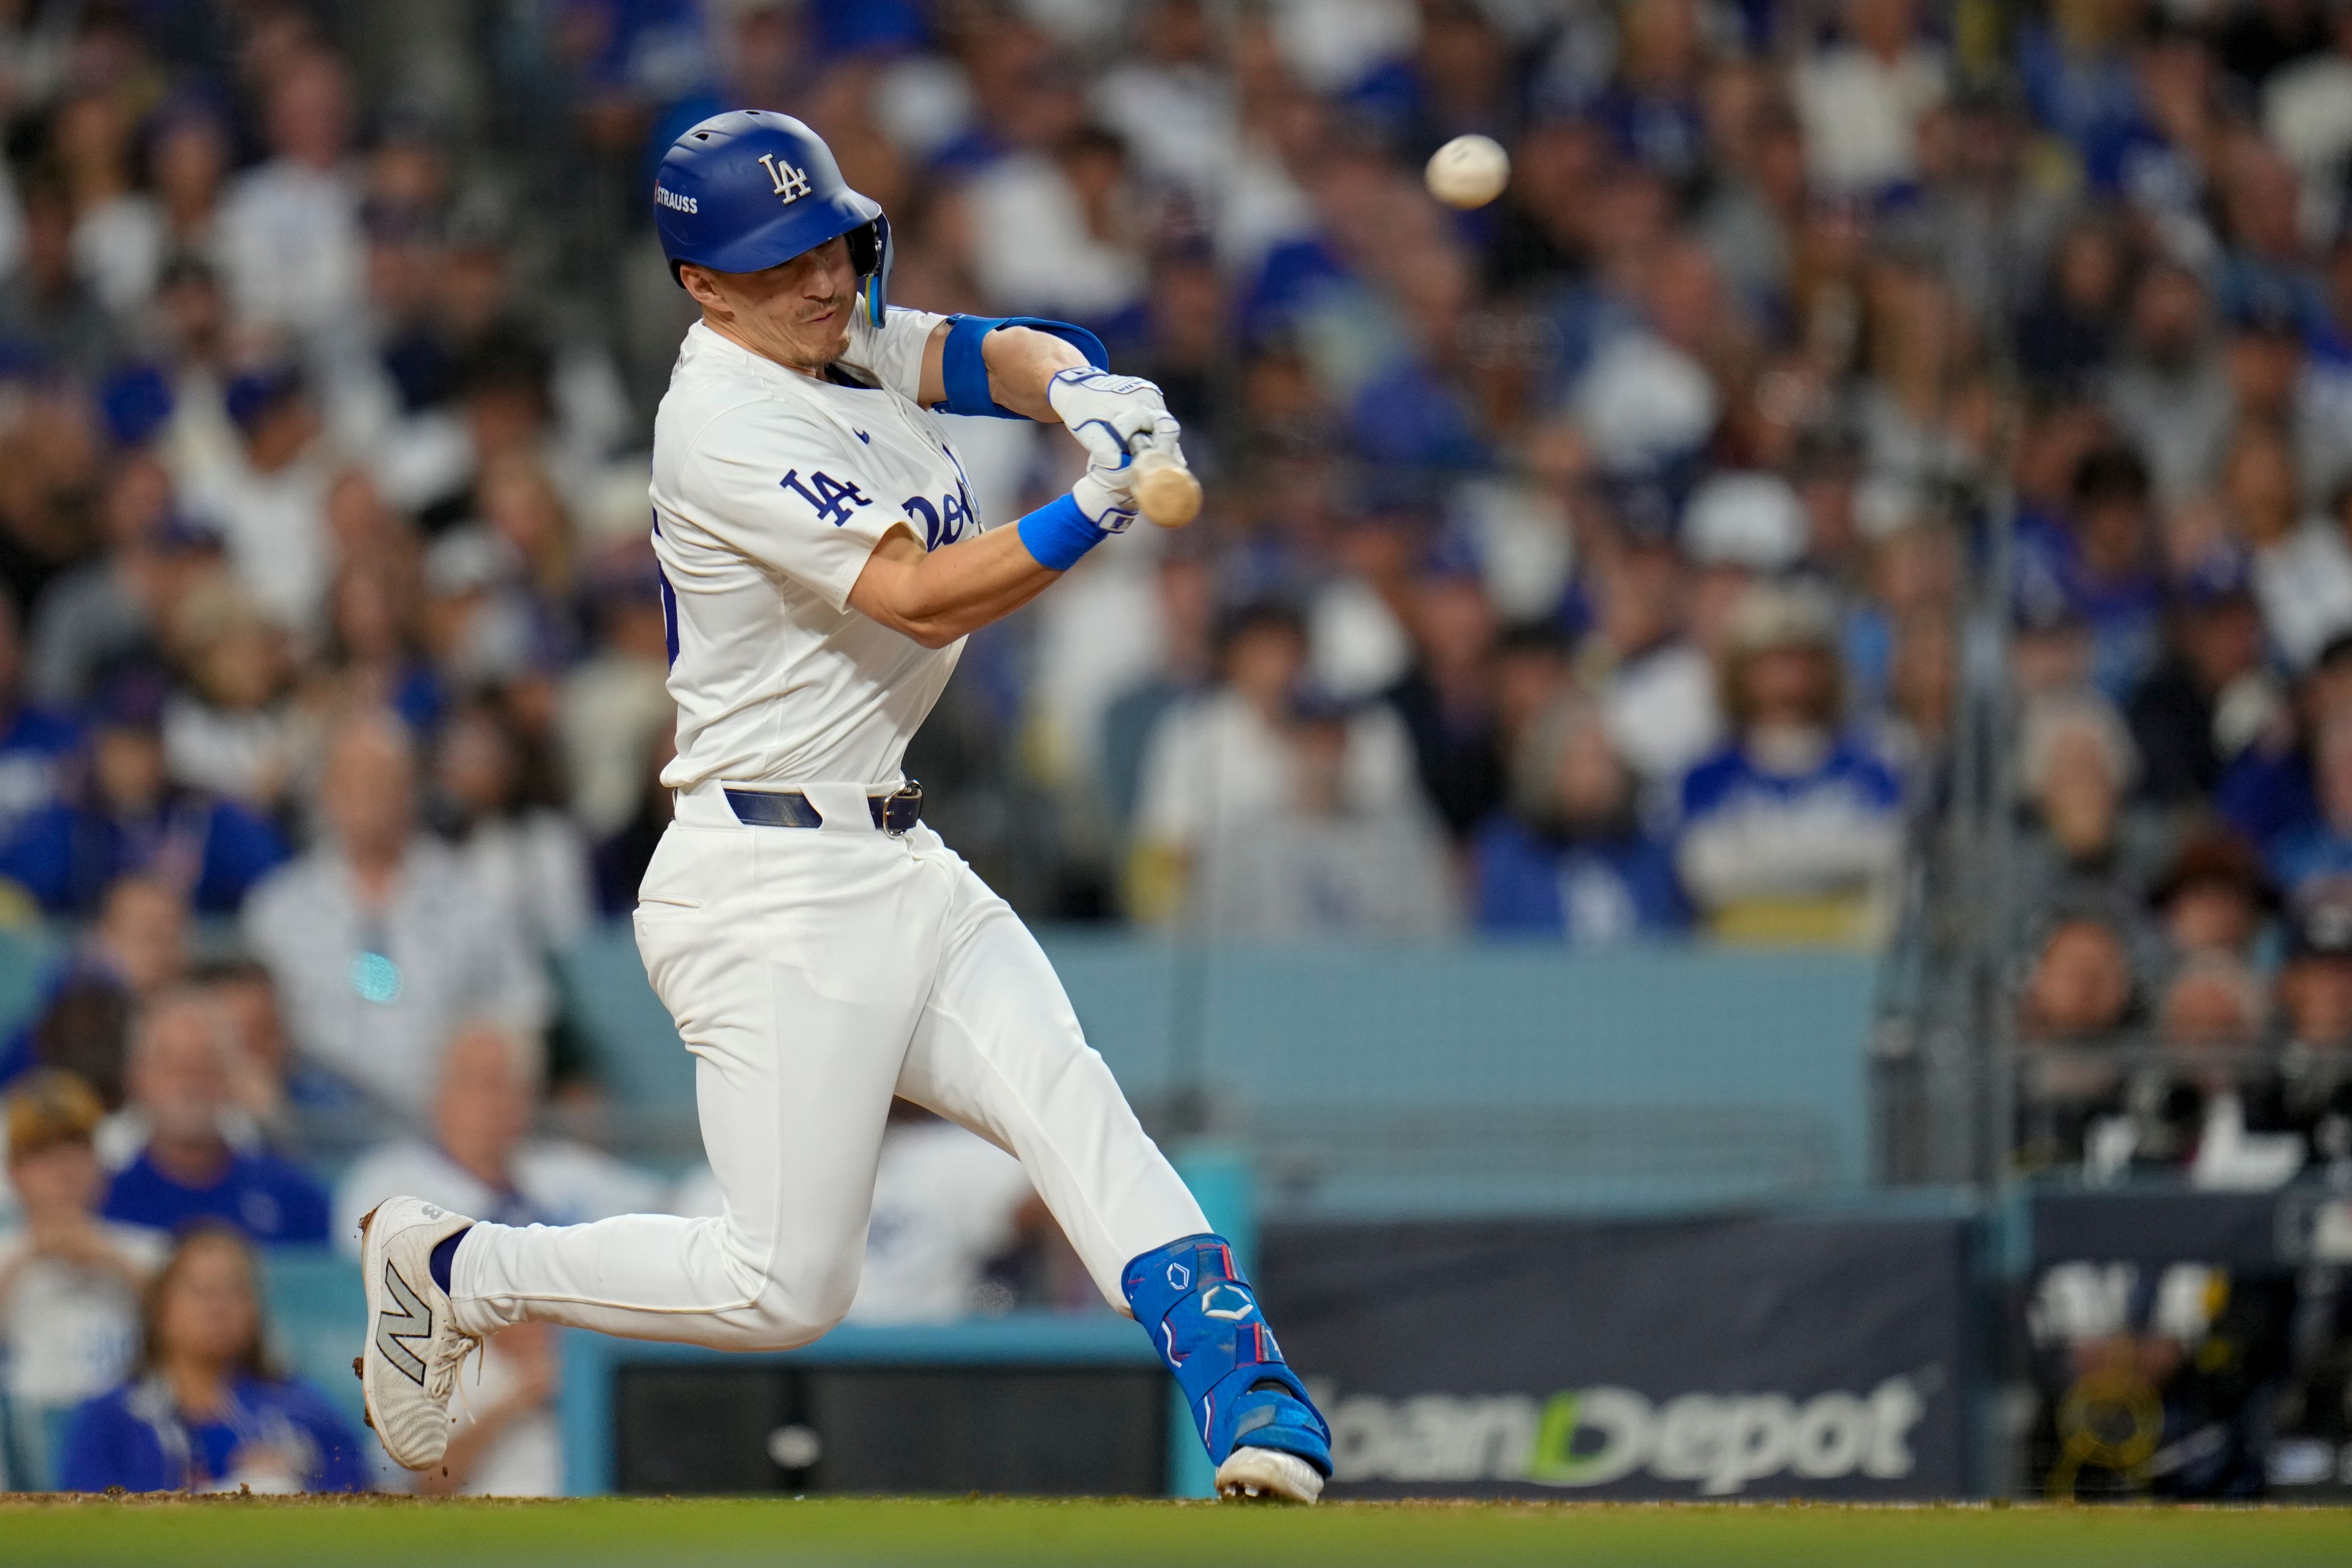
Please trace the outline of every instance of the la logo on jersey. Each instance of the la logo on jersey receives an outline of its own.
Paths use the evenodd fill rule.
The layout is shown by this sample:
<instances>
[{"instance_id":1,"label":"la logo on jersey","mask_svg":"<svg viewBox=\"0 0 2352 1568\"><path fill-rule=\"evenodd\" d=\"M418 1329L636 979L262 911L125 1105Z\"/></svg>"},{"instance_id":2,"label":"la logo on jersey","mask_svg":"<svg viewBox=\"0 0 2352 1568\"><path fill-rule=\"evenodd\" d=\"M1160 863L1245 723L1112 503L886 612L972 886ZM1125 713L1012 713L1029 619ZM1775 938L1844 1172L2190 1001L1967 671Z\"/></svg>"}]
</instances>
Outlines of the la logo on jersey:
<instances>
[{"instance_id":1,"label":"la logo on jersey","mask_svg":"<svg viewBox=\"0 0 2352 1568\"><path fill-rule=\"evenodd\" d=\"M786 163L779 164L775 154L761 154L758 159L771 175L775 193L786 205L808 194L811 187L805 172Z\"/></svg>"}]
</instances>

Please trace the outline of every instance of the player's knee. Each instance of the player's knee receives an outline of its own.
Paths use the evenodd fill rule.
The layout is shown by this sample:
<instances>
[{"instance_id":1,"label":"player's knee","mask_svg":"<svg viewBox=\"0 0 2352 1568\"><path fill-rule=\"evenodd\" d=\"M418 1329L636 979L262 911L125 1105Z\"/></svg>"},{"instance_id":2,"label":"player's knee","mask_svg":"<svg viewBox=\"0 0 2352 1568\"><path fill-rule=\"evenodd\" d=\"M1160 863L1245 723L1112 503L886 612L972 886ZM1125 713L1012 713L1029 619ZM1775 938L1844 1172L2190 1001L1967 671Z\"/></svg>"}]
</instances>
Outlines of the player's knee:
<instances>
[{"instance_id":1,"label":"player's knee","mask_svg":"<svg viewBox=\"0 0 2352 1568\"><path fill-rule=\"evenodd\" d=\"M847 1314L856 1294L857 1279L855 1269L847 1272L829 1271L822 1278L799 1281L771 1279L751 1305L744 1327L747 1337L755 1342L742 1348L782 1351L812 1342L839 1324Z\"/></svg>"}]
</instances>

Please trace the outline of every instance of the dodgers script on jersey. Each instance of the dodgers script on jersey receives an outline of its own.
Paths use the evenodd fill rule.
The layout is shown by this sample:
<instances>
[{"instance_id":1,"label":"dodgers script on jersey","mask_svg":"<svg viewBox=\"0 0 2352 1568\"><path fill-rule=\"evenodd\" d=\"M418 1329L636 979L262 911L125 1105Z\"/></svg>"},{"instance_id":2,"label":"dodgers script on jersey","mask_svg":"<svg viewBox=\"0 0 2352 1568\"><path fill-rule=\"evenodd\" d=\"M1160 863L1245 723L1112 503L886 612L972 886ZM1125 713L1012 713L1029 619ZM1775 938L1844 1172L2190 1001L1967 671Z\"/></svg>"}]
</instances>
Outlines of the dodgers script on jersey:
<instances>
[{"instance_id":1,"label":"dodgers script on jersey","mask_svg":"<svg viewBox=\"0 0 2352 1568\"><path fill-rule=\"evenodd\" d=\"M898 784L903 752L952 675L962 644L934 651L848 608L848 596L877 541L902 521L930 550L982 531L965 474L939 420L916 404L925 343L940 317L894 308L877 331L856 310L850 347L832 376L819 380L750 353L698 322L688 332L656 420L651 498L671 641L670 693L677 704L677 755L662 774L665 785L685 789L704 782L850 784L884 791Z\"/></svg>"}]
</instances>

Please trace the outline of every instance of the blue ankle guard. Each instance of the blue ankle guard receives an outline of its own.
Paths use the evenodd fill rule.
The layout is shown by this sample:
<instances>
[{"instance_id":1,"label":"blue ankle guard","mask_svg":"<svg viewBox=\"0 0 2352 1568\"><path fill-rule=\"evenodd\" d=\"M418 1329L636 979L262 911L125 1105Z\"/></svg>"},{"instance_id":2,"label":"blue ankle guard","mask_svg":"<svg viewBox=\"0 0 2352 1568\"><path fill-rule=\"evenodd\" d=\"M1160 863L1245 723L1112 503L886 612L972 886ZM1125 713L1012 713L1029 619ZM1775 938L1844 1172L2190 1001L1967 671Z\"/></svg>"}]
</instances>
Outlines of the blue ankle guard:
<instances>
[{"instance_id":1,"label":"blue ankle guard","mask_svg":"<svg viewBox=\"0 0 2352 1568\"><path fill-rule=\"evenodd\" d=\"M1222 1464L1235 1447L1260 1447L1292 1453L1330 1475L1329 1430L1298 1378L1285 1363L1259 1309L1254 1290L1241 1276L1226 1241L1212 1233L1185 1237L1132 1260L1122 1273L1123 1294L1180 1384L1213 1462Z\"/></svg>"}]
</instances>

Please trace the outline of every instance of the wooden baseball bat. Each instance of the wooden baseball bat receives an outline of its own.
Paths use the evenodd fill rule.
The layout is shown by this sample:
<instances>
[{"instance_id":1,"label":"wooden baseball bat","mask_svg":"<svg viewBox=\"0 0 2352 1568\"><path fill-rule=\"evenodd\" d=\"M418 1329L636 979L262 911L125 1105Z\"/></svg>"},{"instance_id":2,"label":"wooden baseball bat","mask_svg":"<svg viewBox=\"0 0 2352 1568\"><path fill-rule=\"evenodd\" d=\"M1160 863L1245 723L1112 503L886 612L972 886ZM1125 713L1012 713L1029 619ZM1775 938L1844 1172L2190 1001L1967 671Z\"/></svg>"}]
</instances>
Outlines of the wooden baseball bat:
<instances>
[{"instance_id":1,"label":"wooden baseball bat","mask_svg":"<svg viewBox=\"0 0 2352 1568\"><path fill-rule=\"evenodd\" d=\"M1135 492L1141 512L1158 526L1179 528L1193 521L1203 502L1201 483L1177 456L1160 450L1146 450L1134 459L1137 471Z\"/></svg>"}]
</instances>

